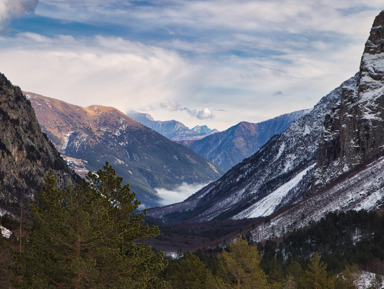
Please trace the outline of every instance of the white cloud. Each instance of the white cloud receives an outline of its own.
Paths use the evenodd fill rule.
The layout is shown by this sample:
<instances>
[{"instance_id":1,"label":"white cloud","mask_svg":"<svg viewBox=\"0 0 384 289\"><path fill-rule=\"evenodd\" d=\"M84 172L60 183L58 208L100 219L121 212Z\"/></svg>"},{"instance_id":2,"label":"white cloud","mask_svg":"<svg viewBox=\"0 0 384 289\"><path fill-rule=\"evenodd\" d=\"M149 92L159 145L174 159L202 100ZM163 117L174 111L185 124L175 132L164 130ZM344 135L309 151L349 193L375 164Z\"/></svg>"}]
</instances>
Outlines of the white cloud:
<instances>
[{"instance_id":1,"label":"white cloud","mask_svg":"<svg viewBox=\"0 0 384 289\"><path fill-rule=\"evenodd\" d=\"M184 107L180 104L174 101L167 101L169 102L164 102L160 103L160 107L168 111L174 112L179 111L183 111L187 112L190 116L195 117L200 120L212 119L215 117L213 112L209 108L205 108L200 110L187 108L188 107Z\"/></svg>"},{"instance_id":2,"label":"white cloud","mask_svg":"<svg viewBox=\"0 0 384 289\"><path fill-rule=\"evenodd\" d=\"M164 102L160 103L160 106L164 109L172 112L176 111L183 110L182 106L178 103L174 101L166 101L168 102Z\"/></svg>"},{"instance_id":3,"label":"white cloud","mask_svg":"<svg viewBox=\"0 0 384 289\"><path fill-rule=\"evenodd\" d=\"M18 35L15 39L3 39L0 43L0 58L2 72L13 82L24 89L61 99L72 103L82 105L101 104L114 106L123 111L152 106L157 103L163 102L174 96L182 93L190 79L195 77L194 66L174 52L153 46L127 41L120 38L99 36L88 39L76 39L70 36L59 36L55 38L49 38L36 34L27 33Z\"/></svg>"},{"instance_id":4,"label":"white cloud","mask_svg":"<svg viewBox=\"0 0 384 289\"><path fill-rule=\"evenodd\" d=\"M256 122L287 112L312 106L323 96L357 71L362 51L374 17L381 10L382 0L373 0L363 4L357 0L320 0L316 1L282 0L263 1L259 0L215 0L203 1L199 0L183 1L179 0L145 1L146 5L134 5L135 1L99 0L40 0L36 15L85 24L106 23L113 24L114 33L121 28L121 37L91 35L87 38L80 38L75 30L72 35L62 35L51 38L40 34L26 33L17 36L0 39L0 61L3 71L11 80L25 89L81 105L97 104L112 105L122 110L135 109L141 111L145 109L156 118L161 120L176 118L189 126L207 124L211 127L224 129L242 120ZM152 2L159 5L147 5Z\"/></svg>"},{"instance_id":5,"label":"white cloud","mask_svg":"<svg viewBox=\"0 0 384 289\"><path fill-rule=\"evenodd\" d=\"M26 13L32 13L35 9L37 5L38 1L39 0L0 0L0 30L4 29L4 28L12 18L16 18L21 16Z\"/></svg>"},{"instance_id":6,"label":"white cloud","mask_svg":"<svg viewBox=\"0 0 384 289\"><path fill-rule=\"evenodd\" d=\"M161 188L157 188L156 190L159 195L161 199L161 204L163 205L167 205L180 202L183 201L190 196L198 191L202 188L206 186L208 184L191 184L183 183L182 185L178 187L173 190L168 190Z\"/></svg>"}]
</instances>

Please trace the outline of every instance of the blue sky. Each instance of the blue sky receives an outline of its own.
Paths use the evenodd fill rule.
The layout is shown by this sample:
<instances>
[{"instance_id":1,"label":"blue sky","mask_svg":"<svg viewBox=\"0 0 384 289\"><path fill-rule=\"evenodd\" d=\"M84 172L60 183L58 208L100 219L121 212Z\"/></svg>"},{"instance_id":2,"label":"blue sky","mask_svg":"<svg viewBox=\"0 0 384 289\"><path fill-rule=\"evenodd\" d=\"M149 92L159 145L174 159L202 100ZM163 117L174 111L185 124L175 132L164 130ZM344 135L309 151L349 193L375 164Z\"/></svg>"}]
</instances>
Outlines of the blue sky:
<instances>
[{"instance_id":1,"label":"blue sky","mask_svg":"<svg viewBox=\"0 0 384 289\"><path fill-rule=\"evenodd\" d=\"M164 0L158 1L96 0L0 0L0 71L23 89L83 106L97 104L113 106L125 112L131 109L149 113L157 120L177 119L190 126L206 124L210 127L223 130L241 121L258 122L292 111L312 107L322 97L357 72L362 52L374 18L384 6L384 1L326 0L268 0Z\"/></svg>"}]
</instances>

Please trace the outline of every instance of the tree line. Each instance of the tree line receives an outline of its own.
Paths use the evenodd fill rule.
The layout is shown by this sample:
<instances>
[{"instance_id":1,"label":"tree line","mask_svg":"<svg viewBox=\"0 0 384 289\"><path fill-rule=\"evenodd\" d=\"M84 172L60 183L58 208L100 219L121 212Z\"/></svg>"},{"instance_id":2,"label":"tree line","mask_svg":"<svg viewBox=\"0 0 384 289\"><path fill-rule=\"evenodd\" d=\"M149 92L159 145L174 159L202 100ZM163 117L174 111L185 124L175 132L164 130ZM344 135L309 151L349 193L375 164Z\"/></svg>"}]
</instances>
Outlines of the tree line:
<instances>
[{"instance_id":1,"label":"tree line","mask_svg":"<svg viewBox=\"0 0 384 289\"><path fill-rule=\"evenodd\" d=\"M324 219L308 228L291 233L280 243L269 241L263 244L252 244L245 238L240 237L234 240L223 250L187 253L181 258L175 259L165 258L163 252L154 250L144 242L159 235L158 226L150 226L144 221L145 211L138 213L139 202L127 184L123 185L121 177L115 176L115 171L108 163L96 173L90 172L83 182L73 187L60 189L52 172L47 173L42 191L36 193L30 204L28 220L19 222L6 215L1 218L1 224L15 232L9 239L0 237L0 288L165 288L169 289L184 288L269 288L273 289L286 288L356 288L353 282L357 275L358 265L367 264L373 257L383 260L383 219L376 214L369 212L329 214ZM365 250L366 257L359 255L360 250ZM341 228L343 233L334 233ZM345 251L340 251L340 245Z\"/></svg>"}]
</instances>

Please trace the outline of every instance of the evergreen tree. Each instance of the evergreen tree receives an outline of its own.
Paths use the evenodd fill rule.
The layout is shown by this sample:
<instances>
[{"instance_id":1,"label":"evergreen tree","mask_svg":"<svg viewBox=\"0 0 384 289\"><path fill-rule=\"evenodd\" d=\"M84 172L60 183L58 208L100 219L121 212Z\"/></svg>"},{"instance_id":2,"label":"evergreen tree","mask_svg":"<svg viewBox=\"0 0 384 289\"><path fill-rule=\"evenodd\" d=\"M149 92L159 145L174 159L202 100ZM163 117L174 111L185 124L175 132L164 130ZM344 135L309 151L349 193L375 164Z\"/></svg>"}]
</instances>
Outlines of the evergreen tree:
<instances>
[{"instance_id":1,"label":"evergreen tree","mask_svg":"<svg viewBox=\"0 0 384 289\"><path fill-rule=\"evenodd\" d=\"M218 274L222 282L221 288L230 288L259 289L270 288L267 281L266 275L260 266L261 256L255 246L248 245L247 241L239 237L237 240L229 245L229 251L224 251L218 256L219 262L219 267Z\"/></svg>"},{"instance_id":2,"label":"evergreen tree","mask_svg":"<svg viewBox=\"0 0 384 289\"><path fill-rule=\"evenodd\" d=\"M206 267L202 261L192 253L187 253L184 258L179 261L175 267L170 278L169 283L172 289L205 289L216 288L216 286L213 274Z\"/></svg>"},{"instance_id":3,"label":"evergreen tree","mask_svg":"<svg viewBox=\"0 0 384 289\"><path fill-rule=\"evenodd\" d=\"M15 282L16 286L20 288L161 288L165 286L164 281L158 276L165 266L162 253L154 253L151 248L143 243L143 239L155 237L158 233L158 228L145 225L143 219L145 213L134 214L140 203L135 198L135 194L131 193L128 185L122 185L122 177L115 177L114 169L108 163L97 174L89 173L86 181L76 187L60 190L56 184L56 180L52 172L48 172L42 192L36 194L30 206L30 211L32 223L32 230L26 242L24 251L16 255L16 259L19 265L16 269L19 277Z\"/></svg>"},{"instance_id":4,"label":"evergreen tree","mask_svg":"<svg viewBox=\"0 0 384 289\"><path fill-rule=\"evenodd\" d=\"M328 278L328 274L326 270L326 264L320 261L320 259L319 255L316 251L314 255L311 259L309 265L308 263L308 268L306 271L306 288L311 289L329 289L333 288L332 279Z\"/></svg>"}]
</instances>

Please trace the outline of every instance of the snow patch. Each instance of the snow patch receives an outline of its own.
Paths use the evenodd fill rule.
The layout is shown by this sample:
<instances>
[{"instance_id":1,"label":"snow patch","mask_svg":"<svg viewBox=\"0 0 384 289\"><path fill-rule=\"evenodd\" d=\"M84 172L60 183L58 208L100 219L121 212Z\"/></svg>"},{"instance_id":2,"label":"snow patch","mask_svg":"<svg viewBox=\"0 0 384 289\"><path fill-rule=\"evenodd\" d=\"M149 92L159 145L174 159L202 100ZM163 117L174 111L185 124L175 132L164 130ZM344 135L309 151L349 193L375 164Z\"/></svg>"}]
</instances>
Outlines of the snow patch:
<instances>
[{"instance_id":1,"label":"snow patch","mask_svg":"<svg viewBox=\"0 0 384 289\"><path fill-rule=\"evenodd\" d=\"M371 272L361 271L360 274L359 278L355 281L355 285L360 289L373 288L379 288L377 287L372 287L376 282L380 284L380 288L383 288L384 286L384 280L383 276L372 273Z\"/></svg>"},{"instance_id":2,"label":"snow patch","mask_svg":"<svg viewBox=\"0 0 384 289\"><path fill-rule=\"evenodd\" d=\"M8 229L2 226L0 226L1 234L3 237L9 239L12 234L12 232Z\"/></svg>"},{"instance_id":3,"label":"snow patch","mask_svg":"<svg viewBox=\"0 0 384 289\"><path fill-rule=\"evenodd\" d=\"M275 158L274 161L278 160L281 156L286 147L285 142L283 142L280 147L278 153Z\"/></svg>"},{"instance_id":4,"label":"snow patch","mask_svg":"<svg viewBox=\"0 0 384 289\"><path fill-rule=\"evenodd\" d=\"M61 149L64 153L68 145L70 136L72 135L73 131L69 132L64 136L64 143Z\"/></svg>"},{"instance_id":5,"label":"snow patch","mask_svg":"<svg viewBox=\"0 0 384 289\"><path fill-rule=\"evenodd\" d=\"M307 172L315 166L315 163L298 174L292 179L259 201L257 202L248 209L247 209L245 213L243 212L235 216L234 219L249 218L255 218L269 215L273 213L277 207L292 188L294 188L302 179Z\"/></svg>"}]
</instances>

